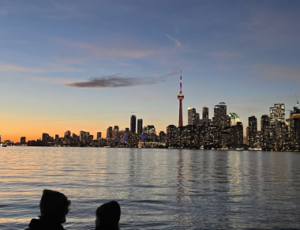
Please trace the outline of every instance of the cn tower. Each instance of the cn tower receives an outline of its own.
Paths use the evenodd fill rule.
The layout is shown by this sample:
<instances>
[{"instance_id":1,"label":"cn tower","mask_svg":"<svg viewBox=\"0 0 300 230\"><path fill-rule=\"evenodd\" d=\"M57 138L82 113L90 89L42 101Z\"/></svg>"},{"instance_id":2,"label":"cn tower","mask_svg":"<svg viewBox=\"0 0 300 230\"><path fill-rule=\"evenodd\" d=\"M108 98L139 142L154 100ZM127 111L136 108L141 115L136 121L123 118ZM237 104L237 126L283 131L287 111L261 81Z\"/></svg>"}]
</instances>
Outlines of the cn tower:
<instances>
[{"instance_id":1,"label":"cn tower","mask_svg":"<svg viewBox=\"0 0 300 230\"><path fill-rule=\"evenodd\" d=\"M182 117L182 101L184 98L184 96L182 92L182 71L181 69L180 76L180 91L178 95L179 105L179 127L182 127L183 126Z\"/></svg>"}]
</instances>

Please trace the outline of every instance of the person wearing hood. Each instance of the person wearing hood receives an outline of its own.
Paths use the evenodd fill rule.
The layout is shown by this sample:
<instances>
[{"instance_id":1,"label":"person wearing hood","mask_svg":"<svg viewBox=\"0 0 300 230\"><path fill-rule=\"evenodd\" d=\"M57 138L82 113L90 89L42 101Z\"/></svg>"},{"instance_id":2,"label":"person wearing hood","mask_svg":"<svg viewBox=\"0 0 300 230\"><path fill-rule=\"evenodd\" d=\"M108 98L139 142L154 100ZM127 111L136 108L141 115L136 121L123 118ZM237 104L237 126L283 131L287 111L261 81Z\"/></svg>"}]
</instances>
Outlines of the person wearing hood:
<instances>
[{"instance_id":1,"label":"person wearing hood","mask_svg":"<svg viewBox=\"0 0 300 230\"><path fill-rule=\"evenodd\" d=\"M96 209L96 218L95 223L96 227L95 230L119 230L119 224L121 213L121 209L119 203L115 201L112 201L105 203Z\"/></svg>"},{"instance_id":2,"label":"person wearing hood","mask_svg":"<svg viewBox=\"0 0 300 230\"><path fill-rule=\"evenodd\" d=\"M43 193L40 203L40 214L41 214L38 219L32 219L30 223L28 228L25 230L64 230L62 223L66 223L66 215L68 214L71 201L67 199L67 197L63 194L59 192L50 190L44 190Z\"/></svg>"}]
</instances>

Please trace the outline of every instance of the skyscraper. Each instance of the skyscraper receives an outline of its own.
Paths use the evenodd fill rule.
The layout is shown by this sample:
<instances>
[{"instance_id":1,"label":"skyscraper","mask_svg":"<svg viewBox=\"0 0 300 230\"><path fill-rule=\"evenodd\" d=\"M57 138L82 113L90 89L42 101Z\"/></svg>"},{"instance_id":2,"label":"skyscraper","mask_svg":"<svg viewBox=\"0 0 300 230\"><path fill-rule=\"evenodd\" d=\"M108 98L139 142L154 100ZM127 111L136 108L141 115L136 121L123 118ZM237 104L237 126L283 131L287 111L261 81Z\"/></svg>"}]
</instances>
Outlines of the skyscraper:
<instances>
[{"instance_id":1,"label":"skyscraper","mask_svg":"<svg viewBox=\"0 0 300 230\"><path fill-rule=\"evenodd\" d=\"M102 133L101 132L97 132L97 139L101 139Z\"/></svg>"},{"instance_id":2,"label":"skyscraper","mask_svg":"<svg viewBox=\"0 0 300 230\"><path fill-rule=\"evenodd\" d=\"M112 127L111 126L107 128L107 131L106 138L112 138Z\"/></svg>"},{"instance_id":3,"label":"skyscraper","mask_svg":"<svg viewBox=\"0 0 300 230\"><path fill-rule=\"evenodd\" d=\"M112 132L112 138L117 138L119 131L119 126L114 126L114 128Z\"/></svg>"},{"instance_id":4,"label":"skyscraper","mask_svg":"<svg viewBox=\"0 0 300 230\"><path fill-rule=\"evenodd\" d=\"M209 108L205 106L204 106L202 110L202 119L204 120L205 119L209 119Z\"/></svg>"},{"instance_id":5,"label":"skyscraper","mask_svg":"<svg viewBox=\"0 0 300 230\"><path fill-rule=\"evenodd\" d=\"M138 119L138 122L137 133L140 134L143 132L143 120L142 119Z\"/></svg>"},{"instance_id":6,"label":"skyscraper","mask_svg":"<svg viewBox=\"0 0 300 230\"><path fill-rule=\"evenodd\" d=\"M270 107L270 123L273 124L276 122L283 122L281 123L285 122L285 104L283 103L276 103L278 104L274 104L274 107Z\"/></svg>"},{"instance_id":7,"label":"skyscraper","mask_svg":"<svg viewBox=\"0 0 300 230\"><path fill-rule=\"evenodd\" d=\"M199 113L197 113L195 108L188 108L188 125L195 125L199 124Z\"/></svg>"},{"instance_id":8,"label":"skyscraper","mask_svg":"<svg viewBox=\"0 0 300 230\"><path fill-rule=\"evenodd\" d=\"M253 148L255 143L255 141L257 130L257 118L254 116L252 116L248 118L248 122L247 135L248 142L250 147Z\"/></svg>"},{"instance_id":9,"label":"skyscraper","mask_svg":"<svg viewBox=\"0 0 300 230\"><path fill-rule=\"evenodd\" d=\"M132 115L130 121L130 130L132 133L136 133L136 116L134 115Z\"/></svg>"},{"instance_id":10,"label":"skyscraper","mask_svg":"<svg viewBox=\"0 0 300 230\"><path fill-rule=\"evenodd\" d=\"M182 71L181 69L180 78L180 91L178 95L179 105L179 127L182 127L183 126L182 115L182 101L184 98L184 96L182 92Z\"/></svg>"}]
</instances>

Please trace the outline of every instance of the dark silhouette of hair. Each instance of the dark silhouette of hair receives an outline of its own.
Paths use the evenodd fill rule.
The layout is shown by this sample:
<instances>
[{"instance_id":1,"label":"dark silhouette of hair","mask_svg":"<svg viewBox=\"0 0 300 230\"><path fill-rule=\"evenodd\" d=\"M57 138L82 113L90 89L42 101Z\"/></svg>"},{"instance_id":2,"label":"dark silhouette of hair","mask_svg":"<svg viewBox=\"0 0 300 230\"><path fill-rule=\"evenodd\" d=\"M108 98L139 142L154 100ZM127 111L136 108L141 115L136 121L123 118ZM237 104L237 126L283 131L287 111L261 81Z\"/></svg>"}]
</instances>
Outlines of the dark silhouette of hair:
<instances>
[{"instance_id":1,"label":"dark silhouette of hair","mask_svg":"<svg viewBox=\"0 0 300 230\"><path fill-rule=\"evenodd\" d=\"M66 221L65 216L68 214L69 210L69 206L71 202L69 201L65 195L59 192L50 190L44 190L43 193L40 203L40 210L41 214L40 218L48 221L52 221L56 222L63 223Z\"/></svg>"},{"instance_id":2,"label":"dark silhouette of hair","mask_svg":"<svg viewBox=\"0 0 300 230\"><path fill-rule=\"evenodd\" d=\"M119 203L115 201L112 201L105 203L99 207L98 208L96 211L96 217L98 218L99 222L100 225L95 228L98 230L102 229L100 230L108 229L112 230L119 229L119 224L121 213L121 209Z\"/></svg>"}]
</instances>

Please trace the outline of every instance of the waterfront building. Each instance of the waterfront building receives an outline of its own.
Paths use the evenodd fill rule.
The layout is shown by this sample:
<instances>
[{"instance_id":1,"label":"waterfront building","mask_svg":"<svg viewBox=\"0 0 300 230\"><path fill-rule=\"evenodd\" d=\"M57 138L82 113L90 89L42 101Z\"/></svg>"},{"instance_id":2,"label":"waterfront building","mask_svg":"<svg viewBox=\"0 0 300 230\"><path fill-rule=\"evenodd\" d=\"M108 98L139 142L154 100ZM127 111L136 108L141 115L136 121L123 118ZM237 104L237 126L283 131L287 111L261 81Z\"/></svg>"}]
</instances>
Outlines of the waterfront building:
<instances>
[{"instance_id":1,"label":"waterfront building","mask_svg":"<svg viewBox=\"0 0 300 230\"><path fill-rule=\"evenodd\" d=\"M164 131L160 131L159 136L159 142L166 142L167 140L167 136L165 132Z\"/></svg>"},{"instance_id":2,"label":"waterfront building","mask_svg":"<svg viewBox=\"0 0 300 230\"><path fill-rule=\"evenodd\" d=\"M215 105L214 110L214 115L213 122L214 120L214 125L219 127L219 130L222 131L225 127L230 126L230 118L227 114L227 106L225 102L221 102L217 105Z\"/></svg>"},{"instance_id":3,"label":"waterfront building","mask_svg":"<svg viewBox=\"0 0 300 230\"><path fill-rule=\"evenodd\" d=\"M243 126L241 122L238 122L233 128L233 147L236 148L242 148L243 146Z\"/></svg>"},{"instance_id":4,"label":"waterfront building","mask_svg":"<svg viewBox=\"0 0 300 230\"><path fill-rule=\"evenodd\" d=\"M114 126L114 128L112 132L112 138L117 138L118 136L119 130L119 126Z\"/></svg>"},{"instance_id":5,"label":"waterfront building","mask_svg":"<svg viewBox=\"0 0 300 230\"><path fill-rule=\"evenodd\" d=\"M180 89L179 93L177 97L179 101L179 127L182 127L183 125L182 110L182 102L184 98L184 96L182 92L182 72L181 70L180 77Z\"/></svg>"},{"instance_id":6,"label":"waterfront building","mask_svg":"<svg viewBox=\"0 0 300 230\"><path fill-rule=\"evenodd\" d=\"M270 117L267 115L262 115L261 120L261 141L262 141L261 145L263 150L269 148L269 144L270 128Z\"/></svg>"},{"instance_id":7,"label":"waterfront building","mask_svg":"<svg viewBox=\"0 0 300 230\"><path fill-rule=\"evenodd\" d=\"M248 120L247 135L247 140L249 144L249 145L251 148L255 148L255 146L254 146L256 142L257 136L257 118L254 116L250 116L249 118L248 116Z\"/></svg>"},{"instance_id":8,"label":"waterfront building","mask_svg":"<svg viewBox=\"0 0 300 230\"><path fill-rule=\"evenodd\" d=\"M21 137L20 140L20 145L25 145L26 143L26 137Z\"/></svg>"},{"instance_id":9,"label":"waterfront building","mask_svg":"<svg viewBox=\"0 0 300 230\"><path fill-rule=\"evenodd\" d=\"M178 141L177 143L178 139L178 134L177 127L174 125L170 125L168 126L167 127L167 131L166 129L167 135L167 139L168 147L173 148L177 147Z\"/></svg>"},{"instance_id":10,"label":"waterfront building","mask_svg":"<svg viewBox=\"0 0 300 230\"><path fill-rule=\"evenodd\" d=\"M48 133L43 133L42 135L42 139L43 145L48 145L49 140L50 142L50 137Z\"/></svg>"},{"instance_id":11,"label":"waterfront building","mask_svg":"<svg viewBox=\"0 0 300 230\"><path fill-rule=\"evenodd\" d=\"M110 125L107 129L106 138L112 138L112 128Z\"/></svg>"},{"instance_id":12,"label":"waterfront building","mask_svg":"<svg viewBox=\"0 0 300 230\"><path fill-rule=\"evenodd\" d=\"M134 115L132 115L130 121L130 130L132 133L136 133L136 116Z\"/></svg>"},{"instance_id":13,"label":"waterfront building","mask_svg":"<svg viewBox=\"0 0 300 230\"><path fill-rule=\"evenodd\" d=\"M139 135L143 133L143 120L142 119L138 119L137 132Z\"/></svg>"},{"instance_id":14,"label":"waterfront building","mask_svg":"<svg viewBox=\"0 0 300 230\"><path fill-rule=\"evenodd\" d=\"M188 108L188 125L198 125L199 123L199 113L197 113L195 108Z\"/></svg>"},{"instance_id":15,"label":"waterfront building","mask_svg":"<svg viewBox=\"0 0 300 230\"><path fill-rule=\"evenodd\" d=\"M97 132L97 139L101 139L102 133L101 132Z\"/></svg>"},{"instance_id":16,"label":"waterfront building","mask_svg":"<svg viewBox=\"0 0 300 230\"><path fill-rule=\"evenodd\" d=\"M208 119L209 119L209 108L205 106L204 106L202 110L202 118L203 120Z\"/></svg>"},{"instance_id":17,"label":"waterfront building","mask_svg":"<svg viewBox=\"0 0 300 230\"><path fill-rule=\"evenodd\" d=\"M274 104L274 107L270 107L270 123L273 124L277 122L285 122L285 104L283 103L276 103L278 104Z\"/></svg>"}]
</instances>

